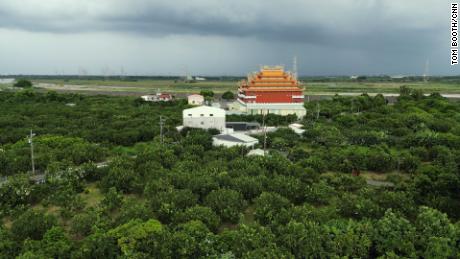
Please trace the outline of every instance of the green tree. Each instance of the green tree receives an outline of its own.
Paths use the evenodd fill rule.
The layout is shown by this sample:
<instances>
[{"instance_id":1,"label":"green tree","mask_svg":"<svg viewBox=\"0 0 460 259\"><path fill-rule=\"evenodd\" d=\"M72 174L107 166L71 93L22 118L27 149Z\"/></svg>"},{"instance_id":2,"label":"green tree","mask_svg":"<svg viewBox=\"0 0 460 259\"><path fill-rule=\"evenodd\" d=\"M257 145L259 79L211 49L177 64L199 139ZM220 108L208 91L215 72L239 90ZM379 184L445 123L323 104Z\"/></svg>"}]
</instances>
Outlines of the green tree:
<instances>
[{"instance_id":1,"label":"green tree","mask_svg":"<svg viewBox=\"0 0 460 259\"><path fill-rule=\"evenodd\" d=\"M244 207L245 207L246 203L242 195L238 192L233 190L227 189L220 189L212 191L209 195L206 196L204 203L209 207L213 209L220 218L224 221L229 221L234 223L237 222Z\"/></svg>"},{"instance_id":2,"label":"green tree","mask_svg":"<svg viewBox=\"0 0 460 259\"><path fill-rule=\"evenodd\" d=\"M109 189L110 187L114 187L118 190L128 193L137 192L141 188L139 176L134 170L134 166L133 162L130 158L124 157L117 157L110 165L109 170L107 175L103 178L101 183L104 188Z\"/></svg>"},{"instance_id":3,"label":"green tree","mask_svg":"<svg viewBox=\"0 0 460 259\"><path fill-rule=\"evenodd\" d=\"M192 207L188 208L183 212L177 215L174 221L176 224L181 223L190 222L188 221L196 220L200 221L206 225L209 229L213 231L217 231L217 230L220 225L220 219L219 217L211 208L197 205L197 206Z\"/></svg>"},{"instance_id":4,"label":"green tree","mask_svg":"<svg viewBox=\"0 0 460 259\"><path fill-rule=\"evenodd\" d=\"M40 242L41 250L48 258L68 258L71 250L72 246L70 241L66 235L64 230L60 227L53 227L47 231L44 236L42 241Z\"/></svg>"},{"instance_id":5,"label":"green tree","mask_svg":"<svg viewBox=\"0 0 460 259\"><path fill-rule=\"evenodd\" d=\"M417 250L423 253L419 255L425 258L429 258L437 253L443 254L445 258L453 256L453 250L452 248L455 242L455 228L445 213L442 213L434 209L427 207L421 207L418 215L416 219L415 224L417 231Z\"/></svg>"},{"instance_id":6,"label":"green tree","mask_svg":"<svg viewBox=\"0 0 460 259\"><path fill-rule=\"evenodd\" d=\"M408 220L393 213L391 209L386 211L384 217L377 221L375 228L374 240L377 252L381 255L391 252L399 256L410 257L416 257L415 253L416 251L414 246L416 235L416 229Z\"/></svg>"},{"instance_id":7,"label":"green tree","mask_svg":"<svg viewBox=\"0 0 460 259\"><path fill-rule=\"evenodd\" d=\"M291 204L288 199L278 194L274 193L263 192L255 201L255 213L254 211L255 218L260 224L265 225L271 224L275 219L280 212L289 208Z\"/></svg>"},{"instance_id":8,"label":"green tree","mask_svg":"<svg viewBox=\"0 0 460 259\"><path fill-rule=\"evenodd\" d=\"M13 223L11 229L14 238L21 241L29 238L34 240L38 240L42 239L43 235L51 228L57 224L57 220L54 216L46 214L32 210L28 210L20 215Z\"/></svg>"},{"instance_id":9,"label":"green tree","mask_svg":"<svg viewBox=\"0 0 460 259\"><path fill-rule=\"evenodd\" d=\"M17 242L13 239L12 235L2 226L0 224L0 259L3 259L14 258L17 252L19 247Z\"/></svg>"},{"instance_id":10,"label":"green tree","mask_svg":"<svg viewBox=\"0 0 460 259\"><path fill-rule=\"evenodd\" d=\"M193 220L183 224L180 224L175 231L172 236L172 243L173 257L178 258L192 258L213 257L219 255L216 248L218 240L214 234L210 232L208 228L200 221Z\"/></svg>"},{"instance_id":11,"label":"green tree","mask_svg":"<svg viewBox=\"0 0 460 259\"><path fill-rule=\"evenodd\" d=\"M123 195L117 191L116 187L111 187L104 196L104 197L100 203L103 209L109 212L119 208L121 205L123 201Z\"/></svg>"},{"instance_id":12,"label":"green tree","mask_svg":"<svg viewBox=\"0 0 460 259\"><path fill-rule=\"evenodd\" d=\"M227 91L222 94L222 99L224 99L228 101L229 100L233 100L235 97L234 93L230 91Z\"/></svg>"},{"instance_id":13,"label":"green tree","mask_svg":"<svg viewBox=\"0 0 460 259\"><path fill-rule=\"evenodd\" d=\"M14 85L14 87L25 88L31 88L33 85L31 81L24 79L19 79Z\"/></svg>"},{"instance_id":14,"label":"green tree","mask_svg":"<svg viewBox=\"0 0 460 259\"><path fill-rule=\"evenodd\" d=\"M327 242L327 250L331 256L342 256L350 258L368 258L372 244L372 239L373 227L371 221L365 221L357 222L353 220L334 220L326 223L324 226L332 239L331 242Z\"/></svg>"},{"instance_id":15,"label":"green tree","mask_svg":"<svg viewBox=\"0 0 460 259\"><path fill-rule=\"evenodd\" d=\"M205 98L208 97L212 97L210 98L214 97L214 92L211 90L201 90L200 93L200 95L204 96Z\"/></svg>"},{"instance_id":16,"label":"green tree","mask_svg":"<svg viewBox=\"0 0 460 259\"><path fill-rule=\"evenodd\" d=\"M87 258L115 258L119 257L121 253L120 249L117 244L117 241L118 240L106 233L98 232L95 233L87 237L83 240L81 245L78 250L74 251L72 254L72 258L84 259Z\"/></svg>"},{"instance_id":17,"label":"green tree","mask_svg":"<svg viewBox=\"0 0 460 259\"><path fill-rule=\"evenodd\" d=\"M259 249L265 248L276 247L274 234L267 228L256 224L250 225L240 224L236 230L226 230L218 236L221 242L221 251L229 251L234 254L236 258L240 258L244 255L252 251Z\"/></svg>"},{"instance_id":18,"label":"green tree","mask_svg":"<svg viewBox=\"0 0 460 259\"><path fill-rule=\"evenodd\" d=\"M197 204L198 197L189 190L187 189L168 189L170 190L158 192L155 196L148 196L148 201L150 205L154 212L162 222L169 223L173 220L176 215L184 210Z\"/></svg>"},{"instance_id":19,"label":"green tree","mask_svg":"<svg viewBox=\"0 0 460 259\"><path fill-rule=\"evenodd\" d=\"M31 201L34 189L31 183L30 183L28 175L22 174L17 174L8 178L8 182L4 182L4 183L0 185L0 215L5 214L9 214L14 209L18 207L23 207Z\"/></svg>"},{"instance_id":20,"label":"green tree","mask_svg":"<svg viewBox=\"0 0 460 259\"><path fill-rule=\"evenodd\" d=\"M169 233L165 227L157 220L152 219L145 222L138 220L133 220L110 231L108 234L116 239L122 255L127 258L166 258L170 257L171 249L171 238Z\"/></svg>"},{"instance_id":21,"label":"green tree","mask_svg":"<svg viewBox=\"0 0 460 259\"><path fill-rule=\"evenodd\" d=\"M79 214L74 215L71 221L70 228L71 226L71 231L72 233L82 237L87 236L93 231L93 227L97 226L100 215L95 211L93 210L88 210L84 212Z\"/></svg>"},{"instance_id":22,"label":"green tree","mask_svg":"<svg viewBox=\"0 0 460 259\"><path fill-rule=\"evenodd\" d=\"M132 219L140 219L145 221L151 218L153 218L153 213L148 207L145 202L141 201L140 201L136 198L126 198L121 206L119 210L119 214L117 215L116 220L117 224L123 224L131 220Z\"/></svg>"},{"instance_id":23,"label":"green tree","mask_svg":"<svg viewBox=\"0 0 460 259\"><path fill-rule=\"evenodd\" d=\"M291 221L285 226L281 226L279 237L281 243L297 258L327 258L328 254L323 244L325 243L328 236L324 229L318 224L314 222L309 221L301 223L295 221Z\"/></svg>"}]
</instances>

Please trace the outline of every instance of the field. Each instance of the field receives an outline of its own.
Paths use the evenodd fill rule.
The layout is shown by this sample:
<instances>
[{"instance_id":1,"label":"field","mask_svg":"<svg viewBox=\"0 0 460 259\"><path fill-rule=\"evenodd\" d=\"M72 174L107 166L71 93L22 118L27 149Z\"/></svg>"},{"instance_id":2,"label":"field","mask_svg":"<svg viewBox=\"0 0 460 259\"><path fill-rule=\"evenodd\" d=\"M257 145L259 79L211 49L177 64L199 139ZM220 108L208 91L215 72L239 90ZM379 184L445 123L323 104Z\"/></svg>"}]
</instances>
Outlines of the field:
<instances>
[{"instance_id":1,"label":"field","mask_svg":"<svg viewBox=\"0 0 460 259\"><path fill-rule=\"evenodd\" d=\"M34 81L38 87L50 90L70 92L105 93L109 93L131 95L150 93L154 93L158 91L180 94L185 94L197 92L201 90L211 90L217 93L222 93L226 91L236 91L238 83L238 79L230 80L213 80L197 82L186 82L170 79L142 79L129 81L116 79L110 79L106 80L100 79L52 79L38 79ZM361 82L346 80L344 81L316 82L307 78L301 81L307 95L316 95L340 93L398 93L400 87L404 85L414 89L419 89L424 91L425 93L438 92L446 94L460 94L460 83L452 82L422 82L418 81L406 82Z\"/></svg>"}]
</instances>

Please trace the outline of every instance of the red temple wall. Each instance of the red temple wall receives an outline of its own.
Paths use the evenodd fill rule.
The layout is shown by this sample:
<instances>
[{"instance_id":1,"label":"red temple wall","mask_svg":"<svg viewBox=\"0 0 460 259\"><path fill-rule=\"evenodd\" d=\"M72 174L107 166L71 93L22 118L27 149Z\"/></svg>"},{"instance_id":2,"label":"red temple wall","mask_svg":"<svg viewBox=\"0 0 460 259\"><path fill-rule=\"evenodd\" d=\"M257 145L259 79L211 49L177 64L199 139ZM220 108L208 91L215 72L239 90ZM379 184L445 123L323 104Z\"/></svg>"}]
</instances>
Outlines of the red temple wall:
<instances>
[{"instance_id":1,"label":"red temple wall","mask_svg":"<svg viewBox=\"0 0 460 259\"><path fill-rule=\"evenodd\" d=\"M292 96L295 95L300 96L298 95L303 95L302 91L300 90L298 91L283 91L269 92L271 91L263 92L254 92L248 91L245 95L252 96L256 96L256 98L255 102L258 103L288 103L301 102L305 101L301 98L297 98L293 99ZM248 101L252 101L254 99L248 99Z\"/></svg>"}]
</instances>

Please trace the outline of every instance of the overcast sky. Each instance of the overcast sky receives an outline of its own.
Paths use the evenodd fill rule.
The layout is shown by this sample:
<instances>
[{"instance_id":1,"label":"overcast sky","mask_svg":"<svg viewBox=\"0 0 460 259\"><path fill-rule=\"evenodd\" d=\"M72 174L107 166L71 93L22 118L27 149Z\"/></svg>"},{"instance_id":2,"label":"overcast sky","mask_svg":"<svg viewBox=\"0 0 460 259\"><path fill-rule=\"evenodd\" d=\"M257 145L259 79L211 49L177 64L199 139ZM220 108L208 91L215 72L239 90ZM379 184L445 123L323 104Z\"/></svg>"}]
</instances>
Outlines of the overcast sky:
<instances>
[{"instance_id":1,"label":"overcast sky","mask_svg":"<svg viewBox=\"0 0 460 259\"><path fill-rule=\"evenodd\" d=\"M297 56L299 73L303 75L404 74L424 74L426 60L429 60L429 75L460 75L460 65L450 67L450 0L228 0L0 0L0 74L119 74L121 70L130 75L180 75L186 72L196 75L242 75L258 69L260 64L272 65L283 64L291 70L293 56Z\"/></svg>"}]
</instances>

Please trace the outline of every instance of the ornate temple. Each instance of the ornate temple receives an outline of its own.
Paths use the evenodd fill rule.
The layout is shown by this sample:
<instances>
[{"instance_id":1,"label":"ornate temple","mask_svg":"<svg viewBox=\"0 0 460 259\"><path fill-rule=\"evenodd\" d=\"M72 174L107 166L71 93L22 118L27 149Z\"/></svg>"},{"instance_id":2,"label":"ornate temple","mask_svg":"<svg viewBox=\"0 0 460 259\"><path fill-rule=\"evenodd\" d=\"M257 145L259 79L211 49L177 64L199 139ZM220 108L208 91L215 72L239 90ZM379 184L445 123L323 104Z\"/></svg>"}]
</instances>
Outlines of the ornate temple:
<instances>
[{"instance_id":1,"label":"ornate temple","mask_svg":"<svg viewBox=\"0 0 460 259\"><path fill-rule=\"evenodd\" d=\"M295 74L285 71L283 66L263 66L259 72L252 73L248 75L247 80L242 80L239 85L237 102L235 108L241 112L249 114L256 114L269 113L282 115L295 114L299 117L304 117L306 113L304 106L304 100L303 89L299 87L299 83Z\"/></svg>"}]
</instances>

